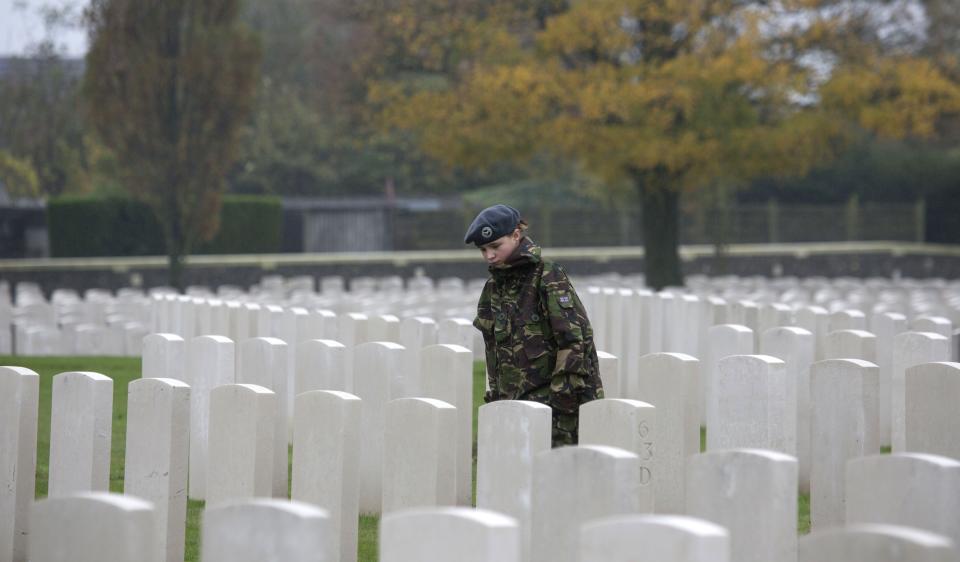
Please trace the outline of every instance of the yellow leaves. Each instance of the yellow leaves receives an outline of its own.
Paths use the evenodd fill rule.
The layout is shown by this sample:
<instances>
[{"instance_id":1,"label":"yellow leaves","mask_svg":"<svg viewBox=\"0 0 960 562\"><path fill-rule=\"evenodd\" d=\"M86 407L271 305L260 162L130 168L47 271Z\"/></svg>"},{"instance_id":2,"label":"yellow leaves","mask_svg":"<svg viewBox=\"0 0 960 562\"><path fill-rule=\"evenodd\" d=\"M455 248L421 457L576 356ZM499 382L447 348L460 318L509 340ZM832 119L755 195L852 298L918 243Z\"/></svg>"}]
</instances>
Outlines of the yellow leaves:
<instances>
[{"instance_id":1,"label":"yellow leaves","mask_svg":"<svg viewBox=\"0 0 960 562\"><path fill-rule=\"evenodd\" d=\"M960 113L960 87L926 59L903 57L899 58L875 58L862 66L841 68L823 89L823 100L826 107L851 117L862 127L884 137L929 139L936 135L938 122L944 117Z\"/></svg>"},{"instance_id":2,"label":"yellow leaves","mask_svg":"<svg viewBox=\"0 0 960 562\"><path fill-rule=\"evenodd\" d=\"M18 158L6 151L0 149L0 183L11 197L36 197L40 195L40 189L38 177L34 168L28 160Z\"/></svg>"}]
</instances>

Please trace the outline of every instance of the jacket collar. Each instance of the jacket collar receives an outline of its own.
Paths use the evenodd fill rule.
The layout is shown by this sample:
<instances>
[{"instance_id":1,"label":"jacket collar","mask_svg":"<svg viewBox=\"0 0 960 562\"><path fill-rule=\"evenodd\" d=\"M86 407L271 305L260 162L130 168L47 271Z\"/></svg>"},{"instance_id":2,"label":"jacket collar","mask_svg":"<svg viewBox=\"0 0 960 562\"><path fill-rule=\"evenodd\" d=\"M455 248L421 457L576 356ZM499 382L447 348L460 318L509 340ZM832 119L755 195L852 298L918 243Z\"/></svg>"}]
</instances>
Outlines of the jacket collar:
<instances>
[{"instance_id":1,"label":"jacket collar","mask_svg":"<svg viewBox=\"0 0 960 562\"><path fill-rule=\"evenodd\" d=\"M488 267L490 273L495 277L511 276L526 270L528 266L535 265L542 261L541 254L541 248L537 245L529 238L525 236L520 242L517 248L505 262L505 267Z\"/></svg>"}]
</instances>

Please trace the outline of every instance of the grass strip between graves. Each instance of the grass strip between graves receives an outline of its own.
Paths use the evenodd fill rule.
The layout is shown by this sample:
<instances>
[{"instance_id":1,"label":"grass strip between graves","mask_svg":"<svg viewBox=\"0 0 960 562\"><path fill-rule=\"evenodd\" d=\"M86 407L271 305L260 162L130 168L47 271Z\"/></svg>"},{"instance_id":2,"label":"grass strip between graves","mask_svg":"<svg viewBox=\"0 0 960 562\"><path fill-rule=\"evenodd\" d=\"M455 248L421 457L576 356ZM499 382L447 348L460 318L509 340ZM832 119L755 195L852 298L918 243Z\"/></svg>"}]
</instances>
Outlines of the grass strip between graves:
<instances>
[{"instance_id":1,"label":"grass strip between graves","mask_svg":"<svg viewBox=\"0 0 960 562\"><path fill-rule=\"evenodd\" d=\"M0 364L26 367L40 374L40 380L36 484L36 498L42 498L47 495L52 387L52 378L57 374L70 371L91 371L107 375L114 380L114 388L110 481L110 492L123 493L127 406L127 387L130 382L140 377L141 363L139 358L90 357L44 357L0 356ZM379 516L360 516L359 525L358 562L376 562L378 558L378 534ZM195 562L200 560L200 528L204 502L189 499L187 517L185 562ZM473 441L474 505L476 494L477 408L482 405L485 386L485 371L482 363L476 362L474 366L474 381L473 398L475 413L473 420ZM802 493L799 498L798 532L803 534L809 533L809 497ZM704 449L705 433L701 430L701 450Z\"/></svg>"}]
</instances>

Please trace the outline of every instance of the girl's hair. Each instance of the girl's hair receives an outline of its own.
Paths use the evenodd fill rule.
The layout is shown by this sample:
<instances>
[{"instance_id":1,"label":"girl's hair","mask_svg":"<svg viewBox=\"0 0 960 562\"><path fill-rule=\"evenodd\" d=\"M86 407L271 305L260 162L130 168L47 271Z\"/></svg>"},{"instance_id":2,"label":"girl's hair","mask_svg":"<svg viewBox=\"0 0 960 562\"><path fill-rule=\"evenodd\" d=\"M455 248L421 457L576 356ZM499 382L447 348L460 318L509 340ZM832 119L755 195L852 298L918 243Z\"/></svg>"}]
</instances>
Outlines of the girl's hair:
<instances>
[{"instance_id":1,"label":"girl's hair","mask_svg":"<svg viewBox=\"0 0 960 562\"><path fill-rule=\"evenodd\" d=\"M529 227L529 225L525 219L521 218L517 224L517 228L520 229L521 233L523 233L527 231Z\"/></svg>"}]
</instances>

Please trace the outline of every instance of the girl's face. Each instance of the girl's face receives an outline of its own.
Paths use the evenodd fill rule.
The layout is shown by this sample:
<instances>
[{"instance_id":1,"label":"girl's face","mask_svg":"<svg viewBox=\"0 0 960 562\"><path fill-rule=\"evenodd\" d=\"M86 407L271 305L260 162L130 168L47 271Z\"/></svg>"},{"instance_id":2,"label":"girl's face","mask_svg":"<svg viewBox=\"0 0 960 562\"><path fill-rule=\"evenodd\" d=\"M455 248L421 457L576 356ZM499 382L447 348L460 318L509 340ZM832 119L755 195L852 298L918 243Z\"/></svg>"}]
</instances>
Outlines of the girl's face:
<instances>
[{"instance_id":1,"label":"girl's face","mask_svg":"<svg viewBox=\"0 0 960 562\"><path fill-rule=\"evenodd\" d=\"M521 238L519 228L511 233L479 247L483 257L487 264L494 267L503 267L507 258L512 254L519 244Z\"/></svg>"}]
</instances>

